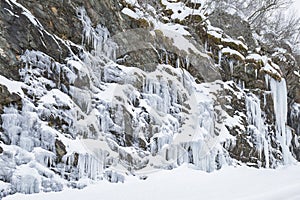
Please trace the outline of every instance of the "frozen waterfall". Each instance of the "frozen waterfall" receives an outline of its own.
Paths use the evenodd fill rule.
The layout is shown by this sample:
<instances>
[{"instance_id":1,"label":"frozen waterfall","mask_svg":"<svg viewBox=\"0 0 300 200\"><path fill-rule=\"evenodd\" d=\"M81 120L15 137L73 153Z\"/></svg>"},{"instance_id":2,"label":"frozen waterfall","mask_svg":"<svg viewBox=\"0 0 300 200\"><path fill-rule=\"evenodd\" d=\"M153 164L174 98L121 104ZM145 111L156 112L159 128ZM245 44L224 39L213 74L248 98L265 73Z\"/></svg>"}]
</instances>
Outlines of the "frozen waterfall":
<instances>
[{"instance_id":1,"label":"frozen waterfall","mask_svg":"<svg viewBox=\"0 0 300 200\"><path fill-rule=\"evenodd\" d=\"M283 159L284 164L292 163L295 160L292 155L289 149L289 148L291 144L291 138L292 140L291 132L286 130L287 118L287 93L286 82L283 78L279 81L275 80L267 75L266 74L268 83L269 84L273 99L275 117L276 125L275 123L276 133L276 137L278 140L282 149Z\"/></svg>"}]
</instances>

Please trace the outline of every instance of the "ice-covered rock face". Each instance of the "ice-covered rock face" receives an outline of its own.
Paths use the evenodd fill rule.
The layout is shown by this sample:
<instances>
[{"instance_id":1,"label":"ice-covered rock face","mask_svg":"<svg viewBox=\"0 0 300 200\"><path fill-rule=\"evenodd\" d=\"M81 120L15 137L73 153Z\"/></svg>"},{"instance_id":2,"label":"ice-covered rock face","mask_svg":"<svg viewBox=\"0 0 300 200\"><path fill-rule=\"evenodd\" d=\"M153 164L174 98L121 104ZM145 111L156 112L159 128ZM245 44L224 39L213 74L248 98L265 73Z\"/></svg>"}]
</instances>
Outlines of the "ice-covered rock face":
<instances>
[{"instance_id":1,"label":"ice-covered rock face","mask_svg":"<svg viewBox=\"0 0 300 200\"><path fill-rule=\"evenodd\" d=\"M113 22L107 26L96 22L97 14L93 12L91 1L86 1L83 6L76 3L65 3L68 8L76 7L71 17L62 14L67 20L76 21L74 31L81 27L80 38L68 38L48 32L49 25L44 23L47 16L40 21L33 13L45 13L44 7L39 4L32 12L15 1L7 0L3 4L11 19L29 24L41 36L33 39L29 46L23 45L24 51L17 55L18 68L17 75L0 75L0 89L1 93L0 106L1 121L0 134L0 197L17 192L28 193L59 191L66 187L82 188L91 182L106 179L112 182L125 182L127 173L143 177L154 171L161 169L171 169L189 162L193 168L210 172L225 166L241 162L258 167L275 167L279 165L294 162L290 148L299 148L299 142L290 128L286 127L287 119L287 93L285 81L280 74L280 69L265 56L254 54L247 55L247 46L241 41L232 39L218 28L208 25L206 30L208 35L203 47L192 35L201 33L189 31L183 24L189 24L189 17L204 18L201 5L196 13L189 7L182 12L185 3L164 1L159 6L173 12L163 16L160 10L151 5L145 5L136 1L119 1L123 7L118 10L127 21L133 21L138 25L148 23L148 27L126 30L112 34L107 27L123 27L122 22ZM249 77L255 77L263 86L256 90L249 83ZM296 103L292 108L293 112L289 118L293 121L299 119L299 110ZM52 17L61 14L57 6L50 6ZM113 4L109 1L104 1L111 10ZM169 23L173 20L181 23ZM236 76L239 72L244 76ZM294 155L299 155L295 149Z\"/></svg>"}]
</instances>

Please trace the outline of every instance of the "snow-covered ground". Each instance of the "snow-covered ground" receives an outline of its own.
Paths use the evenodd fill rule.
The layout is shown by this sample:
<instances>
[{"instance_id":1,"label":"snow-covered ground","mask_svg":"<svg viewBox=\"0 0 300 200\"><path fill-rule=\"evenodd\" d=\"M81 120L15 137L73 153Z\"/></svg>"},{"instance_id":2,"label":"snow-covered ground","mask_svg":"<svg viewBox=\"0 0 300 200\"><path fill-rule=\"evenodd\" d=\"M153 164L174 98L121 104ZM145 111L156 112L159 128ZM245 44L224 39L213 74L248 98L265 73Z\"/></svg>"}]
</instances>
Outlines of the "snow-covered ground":
<instances>
[{"instance_id":1,"label":"snow-covered ground","mask_svg":"<svg viewBox=\"0 0 300 200\"><path fill-rule=\"evenodd\" d=\"M224 167L223 169L210 173L191 169L185 166L172 170L167 171L159 171L150 175L146 180L139 180L135 177L129 177L125 183L112 184L106 181L102 181L97 184L91 185L81 190L77 190L67 189L62 192L56 193L42 193L30 195L18 194L4 198L6 200L17 200L21 199L32 200L63 200L70 199L75 200L79 199L92 200L108 200L122 199L127 200L166 199L179 200L186 199L190 200L192 199L199 200L199 199L220 200L300 200L300 165L294 165L280 168L275 170L269 169L258 169L246 167Z\"/></svg>"}]
</instances>

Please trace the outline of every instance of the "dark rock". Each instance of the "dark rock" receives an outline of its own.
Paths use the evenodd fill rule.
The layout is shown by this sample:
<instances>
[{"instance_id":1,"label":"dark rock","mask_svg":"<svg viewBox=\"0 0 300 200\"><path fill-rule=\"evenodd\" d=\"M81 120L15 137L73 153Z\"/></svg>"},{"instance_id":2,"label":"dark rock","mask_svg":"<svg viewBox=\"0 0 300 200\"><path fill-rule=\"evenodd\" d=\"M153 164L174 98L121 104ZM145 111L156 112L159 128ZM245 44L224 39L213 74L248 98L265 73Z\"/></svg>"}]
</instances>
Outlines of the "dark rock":
<instances>
[{"instance_id":1,"label":"dark rock","mask_svg":"<svg viewBox=\"0 0 300 200\"><path fill-rule=\"evenodd\" d=\"M66 148L62 141L57 139L55 141L56 157L56 161L57 163L62 162L62 160L63 156L67 154Z\"/></svg>"},{"instance_id":2,"label":"dark rock","mask_svg":"<svg viewBox=\"0 0 300 200\"><path fill-rule=\"evenodd\" d=\"M209 19L212 25L221 28L225 33L229 35L233 38L237 39L241 36L243 37L247 45L253 49L255 48L255 42L252 35L252 31L250 25L245 21L237 15L231 15L221 10L215 10L209 17Z\"/></svg>"},{"instance_id":3,"label":"dark rock","mask_svg":"<svg viewBox=\"0 0 300 200\"><path fill-rule=\"evenodd\" d=\"M12 94L8 91L6 86L0 84L0 96L1 94L0 103L0 114L2 114L5 106L14 105L21 109L22 105L22 101L21 97L17 94L14 93Z\"/></svg>"},{"instance_id":4,"label":"dark rock","mask_svg":"<svg viewBox=\"0 0 300 200\"><path fill-rule=\"evenodd\" d=\"M78 155L78 153L74 153L74 158L73 165L74 167L78 166L79 153Z\"/></svg>"},{"instance_id":5,"label":"dark rock","mask_svg":"<svg viewBox=\"0 0 300 200\"><path fill-rule=\"evenodd\" d=\"M19 79L18 70L21 66L20 64L19 57L21 55L28 49L33 49L41 51L49 55L57 60L61 60L68 56L69 52L68 48L60 41L51 36L41 27L38 24L34 25L23 13L22 15L23 10L19 7L15 6L10 7L6 1L1 1L1 7L9 10L16 15L20 17L11 16L10 12L5 11L1 10L0 15L0 19L7 19L5 20L1 20L1 29L0 42L1 51L6 53L1 54L0 65L0 69L6 77L11 78L17 80ZM38 8L33 10L33 12L42 11ZM32 8L36 8L33 5ZM30 2L25 1L29 4Z\"/></svg>"}]
</instances>

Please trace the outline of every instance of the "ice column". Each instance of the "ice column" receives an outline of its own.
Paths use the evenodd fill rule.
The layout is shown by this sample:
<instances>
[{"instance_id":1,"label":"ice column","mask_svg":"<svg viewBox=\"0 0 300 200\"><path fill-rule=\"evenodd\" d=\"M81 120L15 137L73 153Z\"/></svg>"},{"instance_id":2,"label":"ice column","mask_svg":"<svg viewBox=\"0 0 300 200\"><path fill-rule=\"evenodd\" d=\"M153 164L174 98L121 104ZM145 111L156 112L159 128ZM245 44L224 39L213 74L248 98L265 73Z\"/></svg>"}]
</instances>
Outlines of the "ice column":
<instances>
[{"instance_id":1,"label":"ice column","mask_svg":"<svg viewBox=\"0 0 300 200\"><path fill-rule=\"evenodd\" d=\"M289 150L290 143L291 143L290 139L287 134L286 128L287 118L287 93L286 82L283 78L279 81L276 80L268 76L270 88L273 98L274 109L276 122L275 126L276 130L276 137L279 141L282 148L283 160L284 164L292 163L293 159L293 158Z\"/></svg>"},{"instance_id":2,"label":"ice column","mask_svg":"<svg viewBox=\"0 0 300 200\"><path fill-rule=\"evenodd\" d=\"M295 127L295 130L298 136L300 133L300 122L299 124L300 118L300 104L296 103L294 103L291 105L290 120L291 124L294 129Z\"/></svg>"},{"instance_id":3,"label":"ice column","mask_svg":"<svg viewBox=\"0 0 300 200\"><path fill-rule=\"evenodd\" d=\"M80 8L79 10L78 8L78 16L82 22L83 26L83 34L82 45L91 45L94 49L95 56L104 55L113 60L116 60L116 54L117 44L113 42L110 38L110 34L107 28L102 26L98 24L95 29L92 25L92 23L86 12L84 8Z\"/></svg>"},{"instance_id":4,"label":"ice column","mask_svg":"<svg viewBox=\"0 0 300 200\"><path fill-rule=\"evenodd\" d=\"M264 167L268 168L269 166L269 149L268 145L266 129L264 124L264 120L262 116L262 113L260 105L260 101L255 95L250 93L246 97L247 118L249 124L248 131L252 131L254 132L252 133L256 135L257 145L258 149L261 155L263 149L265 158L266 166Z\"/></svg>"}]
</instances>

